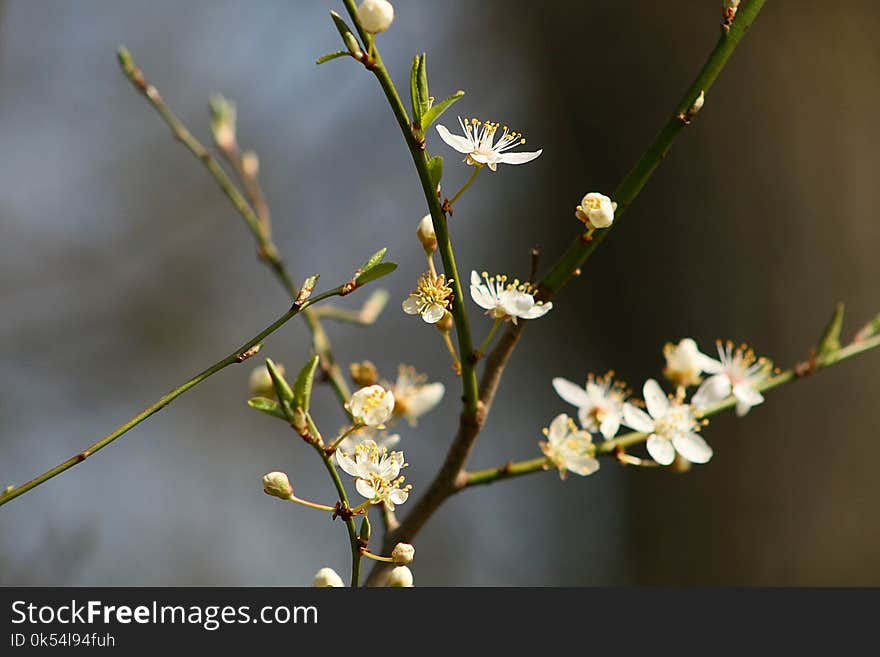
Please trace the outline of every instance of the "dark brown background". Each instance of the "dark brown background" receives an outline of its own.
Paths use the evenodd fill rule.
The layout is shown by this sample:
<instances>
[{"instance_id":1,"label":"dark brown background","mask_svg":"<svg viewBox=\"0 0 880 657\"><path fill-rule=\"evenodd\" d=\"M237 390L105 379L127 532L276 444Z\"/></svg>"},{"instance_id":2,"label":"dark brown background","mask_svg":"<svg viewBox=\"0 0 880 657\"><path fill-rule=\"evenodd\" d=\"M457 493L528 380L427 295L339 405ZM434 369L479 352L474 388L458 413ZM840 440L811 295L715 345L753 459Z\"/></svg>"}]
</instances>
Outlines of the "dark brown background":
<instances>
[{"instance_id":1,"label":"dark brown background","mask_svg":"<svg viewBox=\"0 0 880 657\"><path fill-rule=\"evenodd\" d=\"M390 375L401 360L428 371L451 387L445 405L403 438L416 495L426 485L450 438L458 411L456 386L439 339L397 308L423 266L412 232L425 207L397 130L373 80L345 59L315 68L313 59L339 47L324 2L62 2L14 0L0 5L0 483L20 482L81 448L261 328L284 309L285 297L255 260L247 233L211 179L177 144L115 68L114 47L124 42L183 119L207 140L207 97L219 91L239 101L241 141L259 151L279 243L300 278L317 270L334 282L383 244L402 268L386 282L394 300L376 330L328 326L342 362L371 357ZM662 343L690 334L708 347L716 337L744 340L784 365L804 356L837 300L847 301L850 332L880 309L876 117L880 96L876 2L770 2L694 123L579 280L564 291L551 315L531 327L510 369L473 466L535 456L540 427L566 408L549 387L552 375L580 379L612 367L635 386L660 371ZM416 581L420 584L773 584L880 584L878 353L777 391L743 420L719 417L706 432L717 457L686 476L620 469L609 463L587 480L538 476L468 492L449 503L417 541ZM453 227L460 267L524 273L528 249L538 241L552 260L576 230L571 208L586 190L612 190L668 115L717 38L718 2L401 2L397 21L380 42L392 72L404 87L411 54L426 49L433 92L468 90L456 110L511 123L546 151L536 163L484 175L457 208ZM217 376L92 460L0 510L0 581L4 584L308 584L319 566L348 569L344 532L324 518L265 498L258 477L269 469L287 468L303 496L328 500L332 490L306 450L281 426L245 408L247 367ZM298 323L277 334L263 352L294 367L308 356L307 333ZM452 189L469 173L434 135L428 146L447 157L446 187ZM315 401L326 434L344 422L328 389ZM474 315L475 333L481 338L489 324Z\"/></svg>"}]
</instances>

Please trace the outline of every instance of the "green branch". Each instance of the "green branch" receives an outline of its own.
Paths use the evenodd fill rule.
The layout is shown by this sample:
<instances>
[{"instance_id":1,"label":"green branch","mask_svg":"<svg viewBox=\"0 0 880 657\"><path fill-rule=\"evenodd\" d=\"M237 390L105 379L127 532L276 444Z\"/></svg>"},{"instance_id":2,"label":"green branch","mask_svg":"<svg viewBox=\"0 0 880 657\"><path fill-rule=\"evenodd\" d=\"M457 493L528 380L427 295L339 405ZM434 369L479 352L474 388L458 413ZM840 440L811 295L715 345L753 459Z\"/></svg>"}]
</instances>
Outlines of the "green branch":
<instances>
[{"instance_id":1,"label":"green branch","mask_svg":"<svg viewBox=\"0 0 880 657\"><path fill-rule=\"evenodd\" d=\"M107 446L162 409L186 392L211 376L231 365L242 362L257 352L253 349L261 344L263 340L277 330L305 308L331 296L337 296L343 293L343 285L313 298L300 307L294 306L278 319L230 354L169 392L154 403L107 435L54 468L17 487L8 487L0 496L0 506L31 490L84 461L92 455Z\"/></svg>"},{"instance_id":2,"label":"green branch","mask_svg":"<svg viewBox=\"0 0 880 657\"><path fill-rule=\"evenodd\" d=\"M821 360L798 363L793 367L768 379L761 385L756 388L763 393L801 378L815 371L826 368L880 346L880 335L867 339L854 342ZM545 456L525 461L508 463L502 466L483 470L468 472L462 488L493 483L501 480L546 470L550 465ZM613 456L619 450L634 446L647 441L648 434L641 432L631 432L596 445L596 456ZM702 416L709 417L734 408L736 400L732 397L702 412Z\"/></svg>"}]
</instances>

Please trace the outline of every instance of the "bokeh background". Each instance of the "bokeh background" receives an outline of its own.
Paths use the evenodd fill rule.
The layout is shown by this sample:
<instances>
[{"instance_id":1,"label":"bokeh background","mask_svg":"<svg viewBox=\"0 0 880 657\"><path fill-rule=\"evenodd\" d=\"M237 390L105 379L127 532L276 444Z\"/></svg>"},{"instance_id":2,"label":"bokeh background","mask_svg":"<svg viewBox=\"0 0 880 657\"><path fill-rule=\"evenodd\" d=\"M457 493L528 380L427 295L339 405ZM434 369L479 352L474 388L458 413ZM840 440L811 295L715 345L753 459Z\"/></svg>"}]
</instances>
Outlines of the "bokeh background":
<instances>
[{"instance_id":1,"label":"bokeh background","mask_svg":"<svg viewBox=\"0 0 880 657\"><path fill-rule=\"evenodd\" d=\"M6 0L0 9L0 484L19 483L73 454L266 325L287 307L281 289L256 260L248 233L213 181L179 144L118 71L113 50L122 42L196 135L208 142L207 98L218 91L238 101L240 142L259 152L278 242L299 279L319 270L327 281L341 280L371 252L385 245L401 269L384 282L393 300L374 330L327 324L341 362L370 358L389 376L400 362L411 363L449 386L445 404L403 437L416 494L428 483L450 439L458 415L457 384L436 333L398 310L424 264L413 232L425 206L396 125L373 79L347 59L316 67L313 59L340 46L323 1L157 0L150 2ZM783 365L805 356L837 300L848 303L848 335L880 309L876 116L880 105L880 6L868 1L769 3L690 128L580 278L559 296L552 314L530 327L510 367L472 467L536 456L540 428L566 407L549 386L552 375L578 379L613 368L635 387L662 368L662 343L691 335L708 348L716 337L744 340ZM469 491L451 500L417 540L416 579L420 585L880 585L879 354L872 353L775 392L746 418L718 417L707 432L717 457L685 476L617 467L609 462L589 480L540 475ZM426 49L433 93L467 90L458 111L511 123L546 151L535 163L484 175L459 204L452 225L460 267L527 273L529 247L541 243L547 267L577 229L571 210L586 190L612 190L671 111L716 40L720 1L399 2L397 22L380 43L393 74L404 89L411 55ZM7 585L308 585L318 567L349 568L342 525L265 497L259 476L283 467L305 497L329 500L332 490L310 452L283 425L246 408L248 365L214 377L92 459L0 510L0 583ZM263 354L297 368L309 354L307 331L295 321L265 344ZM316 397L316 415L329 434L344 421L329 388ZM447 158L446 189L456 189L468 172L433 134L428 147ZM474 313L475 334L481 338L490 325Z\"/></svg>"}]
</instances>

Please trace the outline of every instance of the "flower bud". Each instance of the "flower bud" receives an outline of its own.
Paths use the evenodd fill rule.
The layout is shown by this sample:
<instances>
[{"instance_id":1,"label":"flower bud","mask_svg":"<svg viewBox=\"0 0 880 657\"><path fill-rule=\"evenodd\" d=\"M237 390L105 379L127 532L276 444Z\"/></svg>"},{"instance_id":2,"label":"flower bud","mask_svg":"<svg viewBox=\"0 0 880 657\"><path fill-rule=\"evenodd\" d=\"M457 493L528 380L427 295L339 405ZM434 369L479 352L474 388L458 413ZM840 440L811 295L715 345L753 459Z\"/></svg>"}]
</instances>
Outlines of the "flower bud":
<instances>
[{"instance_id":1,"label":"flower bud","mask_svg":"<svg viewBox=\"0 0 880 657\"><path fill-rule=\"evenodd\" d=\"M410 544L406 543L398 543L394 548L391 555L395 565L400 566L405 566L412 562L414 557L415 551L414 547Z\"/></svg>"},{"instance_id":2,"label":"flower bud","mask_svg":"<svg viewBox=\"0 0 880 657\"><path fill-rule=\"evenodd\" d=\"M288 500L293 496L293 489L286 474L283 472L276 471L265 474L262 479L265 493L269 495L277 497L281 499Z\"/></svg>"},{"instance_id":3,"label":"flower bud","mask_svg":"<svg viewBox=\"0 0 880 657\"><path fill-rule=\"evenodd\" d=\"M250 178L256 178L259 172L259 158L255 151L246 151L242 156L242 168L245 175Z\"/></svg>"},{"instance_id":4,"label":"flower bud","mask_svg":"<svg viewBox=\"0 0 880 657\"><path fill-rule=\"evenodd\" d=\"M414 578L410 569L404 565L393 568L390 574L388 582L390 587L413 587Z\"/></svg>"},{"instance_id":5,"label":"flower bud","mask_svg":"<svg viewBox=\"0 0 880 657\"><path fill-rule=\"evenodd\" d=\"M358 18L365 31L374 34L382 33L388 29L394 20L394 9L390 2L386 0L364 0L358 9Z\"/></svg>"},{"instance_id":6,"label":"flower bud","mask_svg":"<svg viewBox=\"0 0 880 657\"><path fill-rule=\"evenodd\" d=\"M270 374L265 366L259 366L252 371L249 378L249 390L255 396L259 396L274 399L276 398L275 389ZM283 375L285 371L283 365L276 364L277 371Z\"/></svg>"},{"instance_id":7,"label":"flower bud","mask_svg":"<svg viewBox=\"0 0 880 657\"><path fill-rule=\"evenodd\" d=\"M430 254L436 251L438 246L436 234L434 228L432 219L430 214L424 216L418 224L417 235L426 253Z\"/></svg>"},{"instance_id":8,"label":"flower bud","mask_svg":"<svg viewBox=\"0 0 880 657\"><path fill-rule=\"evenodd\" d=\"M236 105L222 96L216 95L210 99L211 117L211 127L214 139L220 149L225 150L231 149L235 146L236 140Z\"/></svg>"},{"instance_id":9,"label":"flower bud","mask_svg":"<svg viewBox=\"0 0 880 657\"><path fill-rule=\"evenodd\" d=\"M359 60L363 58L363 52L360 48L355 38L351 32L345 32L344 36L343 38L347 48L352 56Z\"/></svg>"},{"instance_id":10,"label":"flower bud","mask_svg":"<svg viewBox=\"0 0 880 657\"><path fill-rule=\"evenodd\" d=\"M350 366L350 373L352 381L358 386L363 387L374 385L378 379L378 372L376 366L370 361L366 360L359 363L352 363Z\"/></svg>"},{"instance_id":11,"label":"flower bud","mask_svg":"<svg viewBox=\"0 0 880 657\"><path fill-rule=\"evenodd\" d=\"M593 228L607 228L611 226L614 220L614 214L618 205L608 197L600 193L592 192L584 196L580 205L576 207L576 217L589 226Z\"/></svg>"},{"instance_id":12,"label":"flower bud","mask_svg":"<svg viewBox=\"0 0 880 657\"><path fill-rule=\"evenodd\" d=\"M344 583L338 574L332 569L328 567L324 567L319 570L314 577L313 584L314 587L344 587Z\"/></svg>"}]
</instances>

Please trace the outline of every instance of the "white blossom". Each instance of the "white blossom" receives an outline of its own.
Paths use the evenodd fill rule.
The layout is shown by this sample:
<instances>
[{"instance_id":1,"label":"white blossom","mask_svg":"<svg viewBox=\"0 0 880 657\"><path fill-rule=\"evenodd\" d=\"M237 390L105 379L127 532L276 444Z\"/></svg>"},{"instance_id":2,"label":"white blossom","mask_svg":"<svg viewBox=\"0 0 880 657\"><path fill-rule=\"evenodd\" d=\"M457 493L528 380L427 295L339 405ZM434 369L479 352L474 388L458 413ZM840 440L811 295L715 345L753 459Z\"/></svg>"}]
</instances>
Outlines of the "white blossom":
<instances>
[{"instance_id":1,"label":"white blossom","mask_svg":"<svg viewBox=\"0 0 880 657\"><path fill-rule=\"evenodd\" d=\"M529 282L520 282L518 278L508 283L508 276L499 274L491 277L485 271L481 276L472 270L470 291L474 302L487 311L490 316L496 319L511 320L515 325L518 319L534 319L544 316L552 307L552 302L535 301L536 288Z\"/></svg>"},{"instance_id":2,"label":"white blossom","mask_svg":"<svg viewBox=\"0 0 880 657\"><path fill-rule=\"evenodd\" d=\"M623 423L635 430L649 434L646 445L648 452L655 461L662 465L669 465L674 461L676 452L689 461L696 463L705 463L711 459L713 452L710 446L696 432L700 427L691 407L677 399L669 399L655 380L651 379L644 384L643 393L647 409L647 413L631 404L625 404L623 412Z\"/></svg>"},{"instance_id":3,"label":"white blossom","mask_svg":"<svg viewBox=\"0 0 880 657\"><path fill-rule=\"evenodd\" d=\"M364 30L372 34L382 33L389 28L394 19L394 8L392 4L386 0L364 0L359 7L357 12L359 21Z\"/></svg>"},{"instance_id":4,"label":"white blossom","mask_svg":"<svg viewBox=\"0 0 880 657\"><path fill-rule=\"evenodd\" d=\"M424 273L419 279L416 290L409 295L402 303L402 308L405 313L413 315L419 314L426 323L435 324L443 318L447 309L451 304L451 299L453 292L451 286L452 280L446 282L443 274L435 277L428 273Z\"/></svg>"},{"instance_id":5,"label":"white blossom","mask_svg":"<svg viewBox=\"0 0 880 657\"><path fill-rule=\"evenodd\" d=\"M405 543L397 543L392 551L391 556L395 565L407 565L413 561L415 553L415 549L411 544Z\"/></svg>"},{"instance_id":6,"label":"white blossom","mask_svg":"<svg viewBox=\"0 0 880 657\"><path fill-rule=\"evenodd\" d=\"M561 480L566 478L566 473L570 471L581 476L585 476L591 474L599 469L599 463L593 455L594 450L590 433L584 430L578 430L573 421L565 414L560 414L554 418L549 428L544 430L547 440L539 443L543 453L559 470Z\"/></svg>"},{"instance_id":7,"label":"white blossom","mask_svg":"<svg viewBox=\"0 0 880 657\"><path fill-rule=\"evenodd\" d=\"M426 375L417 373L413 367L401 365L398 372L398 376L395 383L390 386L395 398L394 414L406 418L411 426L415 426L419 417L430 411L439 404L445 393L445 385L439 382L428 383Z\"/></svg>"},{"instance_id":8,"label":"white blossom","mask_svg":"<svg viewBox=\"0 0 880 657\"><path fill-rule=\"evenodd\" d=\"M413 587L414 583L413 575L410 569L405 565L394 567L389 576L389 587L405 587L403 588Z\"/></svg>"},{"instance_id":9,"label":"white blossom","mask_svg":"<svg viewBox=\"0 0 880 657\"><path fill-rule=\"evenodd\" d=\"M385 448L380 448L374 441L368 440L356 447L353 458L338 449L335 453L337 463L344 472L356 478L355 486L359 494L374 504L384 503L390 510L394 510L395 506L403 503L407 500L411 486L403 486L404 477L399 476L400 470L407 465L404 461L403 452L390 452Z\"/></svg>"},{"instance_id":10,"label":"white blossom","mask_svg":"<svg viewBox=\"0 0 880 657\"><path fill-rule=\"evenodd\" d=\"M324 567L319 570L314 577L313 584L314 587L345 587L343 581L337 573L332 569L328 567Z\"/></svg>"},{"instance_id":11,"label":"white blossom","mask_svg":"<svg viewBox=\"0 0 880 657\"><path fill-rule=\"evenodd\" d=\"M593 228L607 228L611 226L614 220L614 214L617 208L617 203L612 201L608 196L596 192L592 192L585 195L582 200L580 205L576 207L575 215L581 221Z\"/></svg>"},{"instance_id":12,"label":"white blossom","mask_svg":"<svg viewBox=\"0 0 880 657\"><path fill-rule=\"evenodd\" d=\"M663 353L666 361L666 365L663 372L665 377L676 385L687 386L698 385L701 381L702 372L707 371L707 367L712 367L715 361L700 351L695 341L690 338L684 338L676 345L670 343L664 344Z\"/></svg>"},{"instance_id":13,"label":"white blossom","mask_svg":"<svg viewBox=\"0 0 880 657\"><path fill-rule=\"evenodd\" d=\"M385 422L391 417L394 407L394 396L392 392L379 385L372 385L360 389L353 394L351 400L346 404L346 408L351 414L356 422L372 427L382 428Z\"/></svg>"},{"instance_id":14,"label":"white blossom","mask_svg":"<svg viewBox=\"0 0 880 657\"><path fill-rule=\"evenodd\" d=\"M613 382L610 371L606 376L597 379L591 374L584 388L562 377L557 377L552 380L553 386L559 397L578 408L578 418L582 427L591 432L600 432L605 439L611 439L617 434L621 422L626 394L622 384Z\"/></svg>"},{"instance_id":15,"label":"white blossom","mask_svg":"<svg viewBox=\"0 0 880 657\"><path fill-rule=\"evenodd\" d=\"M735 350L732 341L723 344L719 341L717 345L719 360L708 358L703 370L712 375L700 386L692 400L693 406L699 410L703 410L733 395L736 401L736 414L741 417L748 413L751 408L762 403L765 399L758 388L767 378L773 365L765 358L756 358L754 353L744 345Z\"/></svg>"},{"instance_id":16,"label":"white blossom","mask_svg":"<svg viewBox=\"0 0 880 657\"><path fill-rule=\"evenodd\" d=\"M362 427L357 429L347 436L339 443L338 448L351 456L355 451L358 445L371 441L375 443L381 448L391 449L397 445L401 440L401 436L397 433L389 434L389 432L372 427Z\"/></svg>"},{"instance_id":17,"label":"white blossom","mask_svg":"<svg viewBox=\"0 0 880 657\"><path fill-rule=\"evenodd\" d=\"M494 172L499 164L522 164L532 161L541 155L542 149L535 152L526 152L510 153L506 151L527 142L520 133L511 130L503 125L501 135L495 140L496 134L501 126L497 123L458 117L459 123L464 135L454 135L442 124L437 124L437 131L444 142L457 151L466 155L465 161L468 165L487 166Z\"/></svg>"}]
</instances>

